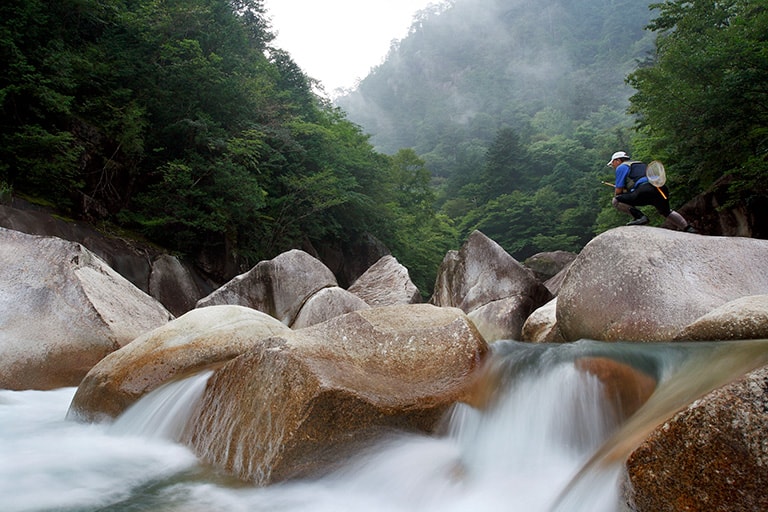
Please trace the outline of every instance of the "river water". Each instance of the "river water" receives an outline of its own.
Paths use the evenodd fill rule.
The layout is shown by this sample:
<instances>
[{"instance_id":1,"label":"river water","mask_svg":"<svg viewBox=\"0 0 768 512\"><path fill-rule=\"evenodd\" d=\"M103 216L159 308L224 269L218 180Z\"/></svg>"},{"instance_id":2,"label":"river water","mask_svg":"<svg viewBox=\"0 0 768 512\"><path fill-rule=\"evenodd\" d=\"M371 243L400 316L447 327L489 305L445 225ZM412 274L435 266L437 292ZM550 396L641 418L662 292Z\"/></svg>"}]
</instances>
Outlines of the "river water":
<instances>
[{"instance_id":1,"label":"river water","mask_svg":"<svg viewBox=\"0 0 768 512\"><path fill-rule=\"evenodd\" d=\"M146 396L112 424L83 424L65 419L75 388L46 391L0 391L0 512L42 511L279 512L469 512L497 511L522 512L622 512L618 490L619 462L637 441L659 422L703 393L768 362L768 342L675 344L638 344L583 342L561 345L535 345L512 342L494 343L493 368L500 376L494 405L483 411L459 404L448 415L440 435L395 434L351 458L345 467L321 478L253 488L201 464L187 448L175 442L209 375L203 374L163 387ZM660 384L646 406L621 426L604 401L600 381L574 368L573 360L584 355L614 358L656 377Z\"/></svg>"}]
</instances>

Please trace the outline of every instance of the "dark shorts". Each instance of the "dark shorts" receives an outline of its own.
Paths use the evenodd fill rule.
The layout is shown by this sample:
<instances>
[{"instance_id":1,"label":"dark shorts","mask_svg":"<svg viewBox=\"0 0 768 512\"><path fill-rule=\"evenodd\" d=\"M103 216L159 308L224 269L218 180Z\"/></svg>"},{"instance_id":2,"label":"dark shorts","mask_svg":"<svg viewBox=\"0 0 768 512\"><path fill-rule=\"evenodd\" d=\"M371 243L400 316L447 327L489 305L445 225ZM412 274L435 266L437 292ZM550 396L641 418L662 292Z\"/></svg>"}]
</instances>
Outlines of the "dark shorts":
<instances>
[{"instance_id":1,"label":"dark shorts","mask_svg":"<svg viewBox=\"0 0 768 512\"><path fill-rule=\"evenodd\" d=\"M654 206L662 216L667 217L671 211L668 198L670 194L666 185L658 188L648 183L643 183L630 192L615 196L616 200L620 202L634 207L643 206Z\"/></svg>"}]
</instances>

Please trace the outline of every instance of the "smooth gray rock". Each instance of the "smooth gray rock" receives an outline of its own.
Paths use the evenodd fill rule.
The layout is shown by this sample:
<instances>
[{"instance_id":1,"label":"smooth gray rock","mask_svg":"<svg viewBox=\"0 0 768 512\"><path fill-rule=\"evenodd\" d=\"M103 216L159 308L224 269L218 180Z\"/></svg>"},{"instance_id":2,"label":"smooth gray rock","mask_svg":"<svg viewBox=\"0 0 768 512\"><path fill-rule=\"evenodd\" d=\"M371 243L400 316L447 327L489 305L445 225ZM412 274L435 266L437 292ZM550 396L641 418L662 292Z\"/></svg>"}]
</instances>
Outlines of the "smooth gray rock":
<instances>
[{"instance_id":1,"label":"smooth gray rock","mask_svg":"<svg viewBox=\"0 0 768 512\"><path fill-rule=\"evenodd\" d=\"M699 318L682 330L675 338L677 340L708 341L747 339L768 339L768 295L754 295L733 300L715 309Z\"/></svg>"},{"instance_id":2,"label":"smooth gray rock","mask_svg":"<svg viewBox=\"0 0 768 512\"><path fill-rule=\"evenodd\" d=\"M0 228L0 387L10 389L45 389L77 385L87 372L104 357L142 334L166 323L174 317L159 302L140 290L80 244L53 237L40 237Z\"/></svg>"},{"instance_id":3,"label":"smooth gray rock","mask_svg":"<svg viewBox=\"0 0 768 512\"><path fill-rule=\"evenodd\" d=\"M552 294L534 276L532 272L514 259L495 242L476 230L458 252L452 251L446 255L439 269L434 292L431 302L439 306L460 308L470 317L488 342L503 339L520 339L523 324L532 311L551 300Z\"/></svg>"},{"instance_id":4,"label":"smooth gray rock","mask_svg":"<svg viewBox=\"0 0 768 512\"><path fill-rule=\"evenodd\" d=\"M420 292L410 279L408 270L390 254L381 258L356 280L347 290L364 300L367 304L373 307L403 304L412 304L421 302Z\"/></svg>"},{"instance_id":5,"label":"smooth gray rock","mask_svg":"<svg viewBox=\"0 0 768 512\"><path fill-rule=\"evenodd\" d=\"M291 327L297 329L308 327L351 312L371 308L363 299L339 287L331 287L322 289L310 297L303 305Z\"/></svg>"},{"instance_id":6,"label":"smooth gray rock","mask_svg":"<svg viewBox=\"0 0 768 512\"><path fill-rule=\"evenodd\" d=\"M322 262L302 250L292 250L281 254L271 260L261 261L249 271L234 278L204 298L199 300L196 307L204 307L214 305L239 305L259 310L276 318L286 325L292 325L305 301L323 288L337 286L337 282L333 274Z\"/></svg>"},{"instance_id":7,"label":"smooth gray rock","mask_svg":"<svg viewBox=\"0 0 768 512\"><path fill-rule=\"evenodd\" d=\"M565 340L573 341L584 338L611 341L668 341L673 339L687 326L700 317L732 300L749 295L768 294L768 276L764 263L768 261L768 240L728 237L711 237L651 227L633 226L610 230L593 239L581 252L570 268L558 294L557 321Z\"/></svg>"}]
</instances>

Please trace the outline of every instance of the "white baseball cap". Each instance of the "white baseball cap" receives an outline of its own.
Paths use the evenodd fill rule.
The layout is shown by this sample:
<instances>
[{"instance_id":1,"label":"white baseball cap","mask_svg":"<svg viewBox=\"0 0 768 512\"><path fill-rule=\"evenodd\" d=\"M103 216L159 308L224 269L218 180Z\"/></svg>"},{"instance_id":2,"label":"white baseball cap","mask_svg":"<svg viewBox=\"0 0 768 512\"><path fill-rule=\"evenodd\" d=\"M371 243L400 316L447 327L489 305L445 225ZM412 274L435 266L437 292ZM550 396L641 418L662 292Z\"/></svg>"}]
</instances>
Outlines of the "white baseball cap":
<instances>
[{"instance_id":1,"label":"white baseball cap","mask_svg":"<svg viewBox=\"0 0 768 512\"><path fill-rule=\"evenodd\" d=\"M607 164L607 166L610 166L613 161L613 160L617 159L626 158L630 158L628 154L627 153L623 151L618 151L620 152L615 152L612 156L610 161Z\"/></svg>"}]
</instances>

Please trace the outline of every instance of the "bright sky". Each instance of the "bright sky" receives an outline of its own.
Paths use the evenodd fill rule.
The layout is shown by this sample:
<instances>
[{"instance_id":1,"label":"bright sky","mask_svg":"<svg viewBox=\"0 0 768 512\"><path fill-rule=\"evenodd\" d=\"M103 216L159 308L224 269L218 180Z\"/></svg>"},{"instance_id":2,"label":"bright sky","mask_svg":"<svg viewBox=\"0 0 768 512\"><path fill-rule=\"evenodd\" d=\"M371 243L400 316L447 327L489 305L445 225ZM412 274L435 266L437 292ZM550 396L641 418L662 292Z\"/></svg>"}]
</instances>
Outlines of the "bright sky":
<instances>
[{"instance_id":1,"label":"bright sky","mask_svg":"<svg viewBox=\"0 0 768 512\"><path fill-rule=\"evenodd\" d=\"M358 80L367 76L369 70L382 62L388 51L392 40L399 40L405 37L415 14L437 0L265 0L264 4L272 21L272 29L277 35L274 45L290 53L293 59L307 75L321 81L327 94L333 97L336 88L352 88Z\"/></svg>"}]
</instances>

